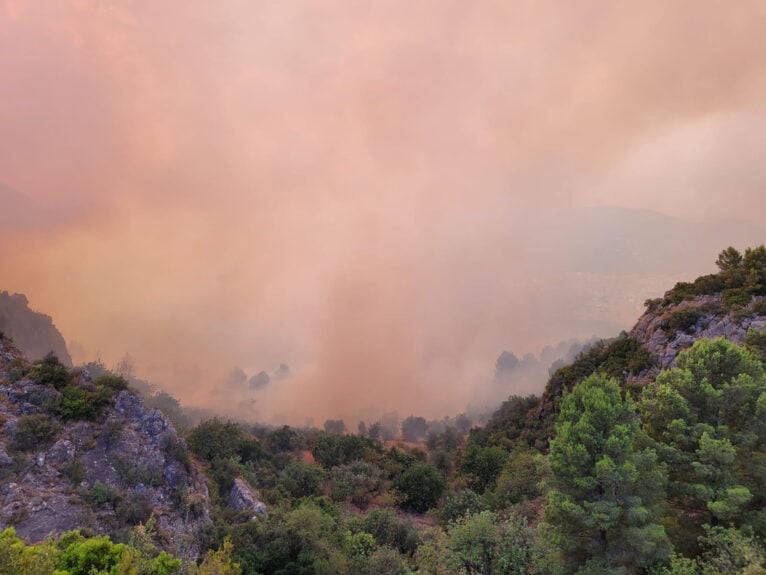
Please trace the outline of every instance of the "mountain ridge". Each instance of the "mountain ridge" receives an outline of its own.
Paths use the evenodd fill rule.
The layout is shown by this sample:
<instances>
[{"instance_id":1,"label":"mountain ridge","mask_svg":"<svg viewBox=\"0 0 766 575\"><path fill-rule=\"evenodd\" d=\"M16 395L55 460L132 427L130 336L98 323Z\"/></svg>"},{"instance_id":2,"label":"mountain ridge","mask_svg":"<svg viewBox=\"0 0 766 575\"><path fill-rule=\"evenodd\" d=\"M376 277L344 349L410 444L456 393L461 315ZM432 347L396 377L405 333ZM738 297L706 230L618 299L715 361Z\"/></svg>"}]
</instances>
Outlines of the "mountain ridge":
<instances>
[{"instance_id":1,"label":"mountain ridge","mask_svg":"<svg viewBox=\"0 0 766 575\"><path fill-rule=\"evenodd\" d=\"M681 351L690 348L698 339L713 339L722 337L739 344L748 344L749 333L766 333L766 247L762 246L746 250L744 257L732 248L722 251L717 262L720 273L698 277L694 282L679 282L662 297L645 301L646 309L629 332L622 332L618 337L597 342L589 349L584 350L572 363L557 370L548 381L539 404L526 416L529 429L543 430L537 439L547 440L560 398L586 377L594 373L603 373L620 381L628 387L640 387L653 380L660 370L674 367L676 359Z\"/></svg>"},{"instance_id":2,"label":"mountain ridge","mask_svg":"<svg viewBox=\"0 0 766 575\"><path fill-rule=\"evenodd\" d=\"M12 339L17 347L30 359L40 359L51 352L68 367L72 367L73 363L62 334L56 327L51 316L31 310L28 299L24 294L0 291L0 332L4 333Z\"/></svg>"}]
</instances>

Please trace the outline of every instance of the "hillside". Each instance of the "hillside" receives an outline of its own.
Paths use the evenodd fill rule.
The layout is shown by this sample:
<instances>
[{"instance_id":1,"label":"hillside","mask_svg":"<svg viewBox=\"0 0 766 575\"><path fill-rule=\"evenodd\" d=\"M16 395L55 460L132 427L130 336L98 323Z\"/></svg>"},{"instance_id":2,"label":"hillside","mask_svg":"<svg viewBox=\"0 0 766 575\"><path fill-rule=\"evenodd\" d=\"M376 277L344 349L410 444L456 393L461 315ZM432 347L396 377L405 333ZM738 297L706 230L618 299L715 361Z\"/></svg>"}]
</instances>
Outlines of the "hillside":
<instances>
[{"instance_id":1,"label":"hillside","mask_svg":"<svg viewBox=\"0 0 766 575\"><path fill-rule=\"evenodd\" d=\"M556 371L547 383L540 405L529 417L529 427L550 429L549 419L556 411L556 403L563 394L592 373L601 373L615 378L630 386L641 386L654 379L661 369L673 368L680 352L691 347L696 340L721 337L738 344L746 343L748 336L766 328L766 248L760 247L746 250L744 256L732 248L723 251L718 258L719 273L702 276L693 282L680 282L660 298L647 300L645 312L630 331L610 340L602 340L580 354L571 364Z\"/></svg>"},{"instance_id":2,"label":"hillside","mask_svg":"<svg viewBox=\"0 0 766 575\"><path fill-rule=\"evenodd\" d=\"M51 317L47 315L33 311L30 307L26 296L18 293L12 294L3 290L0 294L0 331L12 338L18 348L30 359L40 359L49 353L53 353L66 365L72 367L72 362L64 338L55 326Z\"/></svg>"},{"instance_id":3,"label":"hillside","mask_svg":"<svg viewBox=\"0 0 766 575\"><path fill-rule=\"evenodd\" d=\"M141 398L126 387L126 381L112 375L102 375L94 379L83 369L71 371L51 356L34 363L28 362L10 340L3 336L0 344L0 529L13 525L18 536L34 542L75 529L86 527L92 532L123 539L131 528L154 517L158 544L179 555L196 557L200 552L198 531L209 522L209 495L203 476L192 463L185 446L166 416L157 410L144 408Z\"/></svg>"},{"instance_id":4,"label":"hillside","mask_svg":"<svg viewBox=\"0 0 766 575\"><path fill-rule=\"evenodd\" d=\"M70 370L50 356L30 364L7 339L0 340L0 472L0 527L16 527L0 535L0 562L5 549L24 545L16 537L41 544L25 548L24 553L51 553L49 564L67 567L75 549L101 545L91 556L115 569L69 569L67 575L128 572L140 575L262 575L270 573L377 575L565 574L741 575L766 572L766 485L762 462L766 457L766 246L739 253L729 248L718 257L720 272L678 285L652 301L631 331L589 345L569 364L555 370L542 397L509 397L485 427L474 427L462 417L431 421L412 415L392 426L409 442L383 441L379 421L350 433L342 420L326 420L323 429L239 423L212 418L186 429L183 441L164 414L146 407L124 380L97 364ZM172 569L130 570L130 557L107 554L112 544L91 536L101 532L132 547L150 532L149 560L163 562L159 547L181 556ZM498 376L525 363L507 352L498 361ZM62 571L17 569L13 573L54 575ZM66 532L86 528L85 536Z\"/></svg>"}]
</instances>

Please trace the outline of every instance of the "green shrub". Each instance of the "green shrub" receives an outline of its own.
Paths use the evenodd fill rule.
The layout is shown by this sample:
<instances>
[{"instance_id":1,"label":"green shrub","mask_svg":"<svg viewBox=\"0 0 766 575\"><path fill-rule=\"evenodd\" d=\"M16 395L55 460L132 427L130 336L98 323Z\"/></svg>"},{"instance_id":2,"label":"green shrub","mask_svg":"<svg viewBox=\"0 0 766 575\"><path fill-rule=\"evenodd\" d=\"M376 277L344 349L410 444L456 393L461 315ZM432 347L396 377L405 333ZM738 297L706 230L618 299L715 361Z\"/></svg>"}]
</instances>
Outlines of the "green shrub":
<instances>
[{"instance_id":1,"label":"green shrub","mask_svg":"<svg viewBox=\"0 0 766 575\"><path fill-rule=\"evenodd\" d=\"M432 465L425 463L417 463L402 472L394 481L393 487L403 495L402 508L419 513L423 513L437 504L444 490L446 482L442 476Z\"/></svg>"},{"instance_id":2,"label":"green shrub","mask_svg":"<svg viewBox=\"0 0 766 575\"><path fill-rule=\"evenodd\" d=\"M670 290L665 295L661 301L662 305L678 304L684 301L691 300L698 296L705 295L711 295L719 293L729 285L726 281L722 274L713 274L699 277L693 282L679 282Z\"/></svg>"},{"instance_id":3,"label":"green shrub","mask_svg":"<svg viewBox=\"0 0 766 575\"><path fill-rule=\"evenodd\" d=\"M343 501L349 499L355 506L364 507L369 504L375 494L383 487L384 471L372 463L364 462L357 462L348 465L338 466L332 469L331 474L330 487L331 497L336 501Z\"/></svg>"},{"instance_id":4,"label":"green shrub","mask_svg":"<svg viewBox=\"0 0 766 575\"><path fill-rule=\"evenodd\" d=\"M106 536L88 538L78 531L65 533L57 540L50 539L36 545L27 545L15 536L15 532L11 527L0 533L0 572L4 575L49 575L53 574L70 575L179 575L181 568L181 561L164 552L158 552L157 548L148 540L150 527L140 535L131 537L130 545L112 543Z\"/></svg>"},{"instance_id":5,"label":"green shrub","mask_svg":"<svg viewBox=\"0 0 766 575\"><path fill-rule=\"evenodd\" d=\"M159 438L160 447L168 456L182 464L188 472L191 468L191 459L186 446L182 440L178 438L175 434L169 431L164 431Z\"/></svg>"},{"instance_id":6,"label":"green shrub","mask_svg":"<svg viewBox=\"0 0 766 575\"><path fill-rule=\"evenodd\" d=\"M455 454L442 449L430 451L428 461L438 469L445 477L450 475L453 471L455 460Z\"/></svg>"},{"instance_id":7,"label":"green shrub","mask_svg":"<svg viewBox=\"0 0 766 575\"><path fill-rule=\"evenodd\" d=\"M248 436L243 433L243 434L239 442L236 455L237 455L243 464L252 463L258 463L266 461L270 459L270 454L261 446L260 442L253 438Z\"/></svg>"},{"instance_id":8,"label":"green shrub","mask_svg":"<svg viewBox=\"0 0 766 575\"><path fill-rule=\"evenodd\" d=\"M304 435L298 430L286 425L278 429L272 431L267 434L265 440L266 445L272 453L280 453L297 451L305 448L306 443Z\"/></svg>"},{"instance_id":9,"label":"green shrub","mask_svg":"<svg viewBox=\"0 0 766 575\"><path fill-rule=\"evenodd\" d=\"M534 412L540 406L540 398L532 395L524 397L513 395L501 404L484 428L471 431L471 439L474 443L485 444L494 444L504 446L512 445L520 440L530 445L534 443L535 436L534 419L530 421L529 414ZM569 373L565 367L555 373L554 377ZM482 435L485 439L484 443L479 439ZM572 375L576 372L572 370Z\"/></svg>"},{"instance_id":10,"label":"green shrub","mask_svg":"<svg viewBox=\"0 0 766 575\"><path fill-rule=\"evenodd\" d=\"M110 396L116 395L119 392L128 388L128 381L123 377L106 372L101 374L93 380L93 382L97 389L105 391Z\"/></svg>"},{"instance_id":11,"label":"green shrub","mask_svg":"<svg viewBox=\"0 0 766 575\"><path fill-rule=\"evenodd\" d=\"M12 443L13 448L20 451L29 450L51 442L59 432L61 428L60 424L48 415L44 414L34 414L32 415L24 415L18 419Z\"/></svg>"},{"instance_id":12,"label":"green shrub","mask_svg":"<svg viewBox=\"0 0 766 575\"><path fill-rule=\"evenodd\" d=\"M716 527L705 526L705 534L698 539L704 550L699 559L702 564L706 566L704 573L722 573L753 574L766 572L766 555L760 541L746 528L740 530L733 527L715 526Z\"/></svg>"},{"instance_id":13,"label":"green shrub","mask_svg":"<svg viewBox=\"0 0 766 575\"><path fill-rule=\"evenodd\" d=\"M407 567L407 563L404 557L394 549L386 547L382 547L377 549L367 558L363 561L359 561L354 570L355 575L408 575L412 573Z\"/></svg>"},{"instance_id":14,"label":"green shrub","mask_svg":"<svg viewBox=\"0 0 766 575\"><path fill-rule=\"evenodd\" d=\"M457 493L447 496L439 513L440 519L443 525L448 525L464 516L471 515L487 510L487 506L481 497L476 493L468 488Z\"/></svg>"},{"instance_id":15,"label":"green shrub","mask_svg":"<svg viewBox=\"0 0 766 575\"><path fill-rule=\"evenodd\" d=\"M420 450L403 450L396 447L391 447L379 461L378 463L386 472L390 479L402 473L403 471L416 463L425 461L424 453Z\"/></svg>"},{"instance_id":16,"label":"green shrub","mask_svg":"<svg viewBox=\"0 0 766 575\"><path fill-rule=\"evenodd\" d=\"M312 451L315 461L326 468L333 467L339 465L351 463L362 459L374 452L377 444L372 439L356 435L344 435L326 434L319 437Z\"/></svg>"},{"instance_id":17,"label":"green shrub","mask_svg":"<svg viewBox=\"0 0 766 575\"><path fill-rule=\"evenodd\" d=\"M292 497L297 498L320 494L320 488L325 476L324 471L319 467L315 465L294 461L285 467L280 474L280 485L285 488Z\"/></svg>"},{"instance_id":18,"label":"green shrub","mask_svg":"<svg viewBox=\"0 0 766 575\"><path fill-rule=\"evenodd\" d=\"M755 295L766 295L766 246L762 245L755 248L747 248L744 255L741 268L744 272L745 280L745 286Z\"/></svg>"},{"instance_id":19,"label":"green shrub","mask_svg":"<svg viewBox=\"0 0 766 575\"><path fill-rule=\"evenodd\" d=\"M49 353L43 359L36 361L30 375L33 380L42 385L49 385L58 390L62 390L71 384L73 380L72 374L66 366L62 364L56 355Z\"/></svg>"},{"instance_id":20,"label":"green shrub","mask_svg":"<svg viewBox=\"0 0 766 575\"><path fill-rule=\"evenodd\" d=\"M59 553L53 545L48 543L33 547L28 547L19 539L15 535L15 530L10 526L0 533L0 573L17 575L47 575L54 572Z\"/></svg>"},{"instance_id":21,"label":"green shrub","mask_svg":"<svg viewBox=\"0 0 766 575\"><path fill-rule=\"evenodd\" d=\"M115 458L114 467L122 481L129 486L134 486L139 484L156 487L164 484L164 478L161 471L136 464L129 456L119 456Z\"/></svg>"},{"instance_id":22,"label":"green shrub","mask_svg":"<svg viewBox=\"0 0 766 575\"><path fill-rule=\"evenodd\" d=\"M758 299L752 303L750 308L752 313L759 316L766 316L766 299Z\"/></svg>"},{"instance_id":23,"label":"green shrub","mask_svg":"<svg viewBox=\"0 0 766 575\"><path fill-rule=\"evenodd\" d=\"M99 405L91 400L90 394L85 390L74 385L69 385L62 391L62 398L57 410L58 414L64 421L81 420L93 420L97 418L100 412Z\"/></svg>"},{"instance_id":24,"label":"green shrub","mask_svg":"<svg viewBox=\"0 0 766 575\"><path fill-rule=\"evenodd\" d=\"M540 460L542 456L529 452L523 452L512 455L510 460L497 479L493 495L494 495L498 508L504 508L538 496L542 493L540 484L543 479L542 465Z\"/></svg>"},{"instance_id":25,"label":"green shrub","mask_svg":"<svg viewBox=\"0 0 766 575\"><path fill-rule=\"evenodd\" d=\"M173 508L178 511L184 514L189 518L200 518L204 514L205 508L205 497L200 494L189 493L185 486L182 485L173 490L172 494Z\"/></svg>"},{"instance_id":26,"label":"green shrub","mask_svg":"<svg viewBox=\"0 0 766 575\"><path fill-rule=\"evenodd\" d=\"M747 248L744 257L735 249L730 247L720 253L716 262L720 270L719 273L699 277L693 282L679 282L670 290L666 294L662 301L662 305L677 304L685 300L690 300L701 295L710 295L724 292L726 290L736 290L736 295L730 296L733 300L725 305L732 307L745 305L743 292L749 295L766 295L766 248L762 245L755 248Z\"/></svg>"},{"instance_id":27,"label":"green shrub","mask_svg":"<svg viewBox=\"0 0 766 575\"><path fill-rule=\"evenodd\" d=\"M650 353L636 340L624 332L616 338L609 340L602 340L580 353L572 364L563 367L554 372L548 384L548 388L558 387L566 391L571 390L575 384L583 380L594 373L602 373L609 377L624 381L629 374L636 374L651 367L653 361Z\"/></svg>"},{"instance_id":28,"label":"green shrub","mask_svg":"<svg viewBox=\"0 0 766 575\"><path fill-rule=\"evenodd\" d=\"M428 424L424 418L419 416L409 416L402 422L401 426L402 436L406 442L418 442L424 439L428 431Z\"/></svg>"},{"instance_id":29,"label":"green shrub","mask_svg":"<svg viewBox=\"0 0 766 575\"><path fill-rule=\"evenodd\" d=\"M727 285L725 278L720 274L711 274L699 277L693 282L693 288L697 295L712 295L721 292Z\"/></svg>"},{"instance_id":30,"label":"green shrub","mask_svg":"<svg viewBox=\"0 0 766 575\"><path fill-rule=\"evenodd\" d=\"M242 470L240 465L230 459L219 458L215 458L210 464L209 470L207 474L217 488L219 497L223 498L227 496L231 490L234 484L234 480L241 475Z\"/></svg>"},{"instance_id":31,"label":"green shrub","mask_svg":"<svg viewBox=\"0 0 766 575\"><path fill-rule=\"evenodd\" d=\"M624 379L626 374L637 374L647 369L652 366L652 358L650 352L636 340L630 337L618 337L608 345L604 359L600 366L600 371L610 377L620 379Z\"/></svg>"},{"instance_id":32,"label":"green shrub","mask_svg":"<svg viewBox=\"0 0 766 575\"><path fill-rule=\"evenodd\" d=\"M19 358L15 358L6 368L8 376L9 382L14 383L26 378L30 375L31 371L30 366L26 362Z\"/></svg>"},{"instance_id":33,"label":"green shrub","mask_svg":"<svg viewBox=\"0 0 766 575\"><path fill-rule=\"evenodd\" d=\"M108 374L103 374L97 378L98 384L94 383L95 390L87 389L76 384L72 381L62 388L58 388L61 392L61 398L47 406L50 411L66 421L85 420L93 421L102 415L105 408L113 403L114 396L124 383L124 379Z\"/></svg>"},{"instance_id":34,"label":"green shrub","mask_svg":"<svg viewBox=\"0 0 766 575\"><path fill-rule=\"evenodd\" d=\"M712 274L697 278L694 282L678 282L672 289L667 292L662 300L662 305L677 304L687 300L691 300L698 296L705 295L711 295L722 292L727 287L739 287L736 283L730 279L727 282L727 277L733 276L730 274Z\"/></svg>"},{"instance_id":35,"label":"green shrub","mask_svg":"<svg viewBox=\"0 0 766 575\"><path fill-rule=\"evenodd\" d=\"M329 419L324 422L323 427L326 432L332 434L340 434L344 433L346 429L344 421L341 419L335 420Z\"/></svg>"},{"instance_id":36,"label":"green shrub","mask_svg":"<svg viewBox=\"0 0 766 575\"><path fill-rule=\"evenodd\" d=\"M656 311L662 306L663 302L662 298L657 298L653 299L649 299L645 300L644 305L647 312L652 313Z\"/></svg>"},{"instance_id":37,"label":"green shrub","mask_svg":"<svg viewBox=\"0 0 766 575\"><path fill-rule=\"evenodd\" d=\"M417 549L418 541L418 532L410 519L399 517L393 509L386 508L372 510L365 516L362 522L362 527L364 531L372 535L379 546L387 546L397 550L402 553L411 554Z\"/></svg>"},{"instance_id":38,"label":"green shrub","mask_svg":"<svg viewBox=\"0 0 766 575\"><path fill-rule=\"evenodd\" d=\"M71 483L75 486L79 485L84 480L85 476L85 470L83 466L80 462L75 460L65 465L63 469L63 474L69 479Z\"/></svg>"},{"instance_id":39,"label":"green shrub","mask_svg":"<svg viewBox=\"0 0 766 575\"><path fill-rule=\"evenodd\" d=\"M469 483L470 487L479 493L483 493L485 489L492 486L505 465L508 461L508 455L502 448L495 446L483 447L474 443L469 443L464 453L460 463L460 469L463 474L469 478Z\"/></svg>"},{"instance_id":40,"label":"green shrub","mask_svg":"<svg viewBox=\"0 0 766 575\"><path fill-rule=\"evenodd\" d=\"M123 553L126 545L112 543L107 536L95 537L87 539L78 534L74 534L66 540L63 536L60 541L65 544L58 567L73 575L84 575L92 573L98 574L103 573L115 573L120 564Z\"/></svg>"},{"instance_id":41,"label":"green shrub","mask_svg":"<svg viewBox=\"0 0 766 575\"><path fill-rule=\"evenodd\" d=\"M663 305L677 304L682 302L682 301L694 299L697 294L690 282L678 282L673 288L666 293L663 299Z\"/></svg>"},{"instance_id":42,"label":"green shrub","mask_svg":"<svg viewBox=\"0 0 766 575\"><path fill-rule=\"evenodd\" d=\"M119 490L114 489L104 483L98 481L93 484L83 497L86 502L92 505L101 507L108 504L115 506L122 500L122 496Z\"/></svg>"},{"instance_id":43,"label":"green shrub","mask_svg":"<svg viewBox=\"0 0 766 575\"><path fill-rule=\"evenodd\" d=\"M137 525L146 522L151 516L153 509L149 501L148 496L144 493L133 493L129 495L131 496L120 499L115 508L115 513L120 521L130 525Z\"/></svg>"},{"instance_id":44,"label":"green shrub","mask_svg":"<svg viewBox=\"0 0 766 575\"><path fill-rule=\"evenodd\" d=\"M662 326L663 330L668 337L672 337L678 330L686 333L690 333L691 328L696 324L699 319L705 315L704 311L697 307L686 307L675 311L663 321Z\"/></svg>"},{"instance_id":45,"label":"green shrub","mask_svg":"<svg viewBox=\"0 0 766 575\"><path fill-rule=\"evenodd\" d=\"M722 303L727 309L747 306L750 302L752 297L750 292L744 288L734 288L730 289L727 289L722 292Z\"/></svg>"},{"instance_id":46,"label":"green shrub","mask_svg":"<svg viewBox=\"0 0 766 575\"><path fill-rule=\"evenodd\" d=\"M757 330L751 329L746 333L745 345L749 351L761 361L766 363L766 330Z\"/></svg>"},{"instance_id":47,"label":"green shrub","mask_svg":"<svg viewBox=\"0 0 766 575\"><path fill-rule=\"evenodd\" d=\"M449 452L455 451L463 443L463 437L461 433L457 428L450 425L445 427L443 431L439 432L433 431L429 431L426 442L428 450L433 451L439 449Z\"/></svg>"},{"instance_id":48,"label":"green shrub","mask_svg":"<svg viewBox=\"0 0 766 575\"><path fill-rule=\"evenodd\" d=\"M535 564L534 531L528 527L524 518L514 514L505 520L490 511L483 511L477 514L464 516L447 527L445 544L449 551L443 559L452 564L454 571L449 569L442 572L488 574L521 575L531 573L560 573L558 569L538 568ZM624 575L628 571L601 569L593 571L579 570L577 575Z\"/></svg>"},{"instance_id":49,"label":"green shrub","mask_svg":"<svg viewBox=\"0 0 766 575\"><path fill-rule=\"evenodd\" d=\"M242 463L266 461L270 458L269 454L265 451L258 441L249 436L236 424L230 421L224 422L218 418L214 418L201 423L190 432L187 438L187 443L192 452L208 461L216 459L229 459L237 456Z\"/></svg>"},{"instance_id":50,"label":"green shrub","mask_svg":"<svg viewBox=\"0 0 766 575\"><path fill-rule=\"evenodd\" d=\"M236 456L242 436L242 432L236 424L230 421L224 422L216 418L201 423L191 431L187 440L190 449L197 455L210 462L215 458L228 458Z\"/></svg>"},{"instance_id":51,"label":"green shrub","mask_svg":"<svg viewBox=\"0 0 766 575\"><path fill-rule=\"evenodd\" d=\"M208 550L198 569L195 573L197 575L242 575L242 570L240 565L233 560L233 556L234 548L230 541L227 537L218 550Z\"/></svg>"}]
</instances>

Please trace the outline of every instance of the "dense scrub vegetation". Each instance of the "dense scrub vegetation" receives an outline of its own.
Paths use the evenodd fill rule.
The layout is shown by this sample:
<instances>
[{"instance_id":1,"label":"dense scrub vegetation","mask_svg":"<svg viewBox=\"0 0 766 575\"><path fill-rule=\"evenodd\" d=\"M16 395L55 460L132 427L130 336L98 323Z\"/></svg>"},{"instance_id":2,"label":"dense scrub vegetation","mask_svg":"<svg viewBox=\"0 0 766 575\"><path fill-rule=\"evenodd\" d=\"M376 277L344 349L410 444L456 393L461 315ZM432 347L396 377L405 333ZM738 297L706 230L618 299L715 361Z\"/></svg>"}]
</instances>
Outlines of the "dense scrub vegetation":
<instances>
[{"instance_id":1,"label":"dense scrub vegetation","mask_svg":"<svg viewBox=\"0 0 766 575\"><path fill-rule=\"evenodd\" d=\"M551 381L556 383L557 387L565 391L571 390L575 384L581 381L591 374L600 373L609 377L623 382L629 374L637 374L651 367L653 362L650 354L640 343L624 332L612 340L602 340L597 342L589 348L578 355L573 363L559 369L553 374Z\"/></svg>"},{"instance_id":2,"label":"dense scrub vegetation","mask_svg":"<svg viewBox=\"0 0 766 575\"><path fill-rule=\"evenodd\" d=\"M728 308L747 305L753 296L766 296L766 246L762 245L754 248L747 248L744 255L734 248L730 247L720 253L716 261L720 273L698 277L694 282L679 282L659 300L651 300L646 303L651 307L665 306L694 298L701 295L722 294L723 304Z\"/></svg>"},{"instance_id":3,"label":"dense scrub vegetation","mask_svg":"<svg viewBox=\"0 0 766 575\"><path fill-rule=\"evenodd\" d=\"M85 573L290 575L294 574L565 575L709 575L765 573L766 565L766 332L751 331L742 347L724 339L700 340L678 356L675 368L664 370L643 386L626 386L627 377L653 366L651 355L627 334L595 344L551 375L561 393L554 398L509 397L484 427L473 427L464 416L432 423L413 415L394 427L389 419L359 426L352 434L342 420L327 420L322 430L248 425L212 418L188 428L184 437L196 463L204 468L214 505L212 521L197 537L207 551L199 564L185 563L158 551L143 523L152 524L151 508L142 510L132 536L116 544L105 538L70 534L34 547L25 546L8 530L0 536L0 573ZM750 305L766 284L766 249L762 247L740 254L731 248L718 256L721 272L670 291L668 302L710 289L725 292L724 306ZM16 451L51 441L65 415L59 404L19 421ZM267 513L234 510L229 499L238 478L251 485L266 506ZM76 378L49 359L35 365L36 375L58 392L77 385ZM108 399L125 384L105 371L85 392ZM120 496L97 484L85 496L94 505L120 505ZM179 403L169 396L160 399L181 418ZM678 316L670 328L680 329L693 319ZM557 408L541 417L541 405L552 400ZM179 505L194 507L180 496Z\"/></svg>"},{"instance_id":4,"label":"dense scrub vegetation","mask_svg":"<svg viewBox=\"0 0 766 575\"><path fill-rule=\"evenodd\" d=\"M103 413L105 408L112 404L115 395L128 387L128 381L124 378L106 371L93 378L81 371L68 369L54 354L49 354L43 358L33 363L31 367L19 362L18 366L10 371L11 381L18 381L28 378L51 389L50 393L38 394L30 400L43 409L46 414L64 421L83 420L97 420Z\"/></svg>"},{"instance_id":5,"label":"dense scrub vegetation","mask_svg":"<svg viewBox=\"0 0 766 575\"><path fill-rule=\"evenodd\" d=\"M4 575L220 575L241 575L241 569L231 559L232 546L227 540L220 550L208 552L199 564L186 562L158 549L152 541L153 521L147 526L135 528L128 543L114 543L106 536L87 536L79 531L68 532L55 539L36 545L27 545L17 538L13 528L9 528L0 533L0 572Z\"/></svg>"},{"instance_id":6,"label":"dense scrub vegetation","mask_svg":"<svg viewBox=\"0 0 766 575\"><path fill-rule=\"evenodd\" d=\"M7 373L11 382L18 382L29 379L49 389L36 390L28 396L28 401L39 411L19 416L9 446L13 452L23 452L38 449L53 442L64 424L71 421L83 420L94 421L102 417L106 408L112 404L117 393L128 388L128 381L107 371L92 379L88 376L83 376L82 371L73 370L63 365L55 355L50 354L30 365L20 360L14 361ZM105 433L109 432L108 424Z\"/></svg>"},{"instance_id":7,"label":"dense scrub vegetation","mask_svg":"<svg viewBox=\"0 0 766 575\"><path fill-rule=\"evenodd\" d=\"M759 573L765 569L766 499L766 371L751 348L720 340L701 340L679 356L676 368L663 371L637 394L603 372L589 375L562 397L548 454L535 449L522 432L529 410L538 405L535 398L511 398L499 409L491 427L474 429L467 437L454 428L427 437L419 448L387 445L365 436L286 427L269 429L213 419L189 430L186 440L196 459L204 465L215 503L213 523L197 536L207 550L199 563L184 562L160 551L151 535L153 519L144 516L130 536L115 544L107 538L71 533L35 546L25 546L10 530L0 535L0 573L38 574L123 573L148 574L450 574L648 574L657 575ZM232 510L227 498L237 476L253 485L269 511L260 515ZM96 484L87 495L93 505L119 504L119 496ZM48 421L29 423L32 436L49 437ZM766 336L753 332L754 348Z\"/></svg>"},{"instance_id":8,"label":"dense scrub vegetation","mask_svg":"<svg viewBox=\"0 0 766 575\"><path fill-rule=\"evenodd\" d=\"M268 457L243 460L235 453L245 429L230 427L232 443L226 469L257 486L270 511L266 517L237 516L222 505L205 539L210 547L221 546L227 537L233 542L232 557L245 574L289 573L462 574L520 573L555 574L692 574L757 573L766 568L764 555L766 476L762 468L766 457L766 380L762 363L749 349L721 339L699 342L679 356L677 368L661 372L654 382L639 390L625 388L621 381L602 372L587 376L562 397L548 454L531 447L522 431L529 411L539 403L535 398L511 398L498 411L491 427L474 429L467 437L454 430L427 438L421 449L390 447L364 436L281 428L268 432L262 442ZM614 345L618 357L604 360L601 365L623 365L633 346Z\"/></svg>"}]
</instances>

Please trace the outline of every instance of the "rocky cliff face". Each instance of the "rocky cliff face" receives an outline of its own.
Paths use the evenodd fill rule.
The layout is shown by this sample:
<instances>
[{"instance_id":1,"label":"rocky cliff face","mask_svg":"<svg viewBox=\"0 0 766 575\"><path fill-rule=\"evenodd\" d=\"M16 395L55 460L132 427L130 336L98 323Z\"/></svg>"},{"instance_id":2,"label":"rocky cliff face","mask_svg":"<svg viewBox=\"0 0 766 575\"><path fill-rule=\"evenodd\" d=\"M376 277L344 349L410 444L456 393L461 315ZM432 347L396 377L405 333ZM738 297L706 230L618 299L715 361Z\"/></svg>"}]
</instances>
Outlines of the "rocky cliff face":
<instances>
[{"instance_id":1,"label":"rocky cliff face","mask_svg":"<svg viewBox=\"0 0 766 575\"><path fill-rule=\"evenodd\" d=\"M662 369L674 366L678 353L692 346L697 339L713 339L722 336L731 341L743 344L749 329L762 330L766 329L766 297L753 297L747 306L728 309L724 306L720 294L701 296L669 306L650 308L642 315L629 334L645 347L652 355L655 361L655 366L633 377L634 382L652 378Z\"/></svg>"},{"instance_id":2,"label":"rocky cliff face","mask_svg":"<svg viewBox=\"0 0 766 575\"><path fill-rule=\"evenodd\" d=\"M528 426L533 427L542 425L546 430L544 436L551 433L550 418L556 411L556 402L565 391L594 372L601 372L633 386L641 386L654 379L661 369L673 367L679 353L688 348L698 339L724 337L736 343L744 343L749 330L766 330L766 297L753 296L746 305L726 306L721 294L702 295L676 304L664 304L662 299L653 301L629 333L607 342L598 343L570 365L559 370L551 377L542 396L540 406L528 415Z\"/></svg>"},{"instance_id":3,"label":"rocky cliff face","mask_svg":"<svg viewBox=\"0 0 766 575\"><path fill-rule=\"evenodd\" d=\"M16 379L27 364L18 350L6 340L0 339L0 517L0 529L12 525L20 537L36 542L48 536L81 527L120 538L133 526L154 517L157 540L164 547L182 556L191 557L198 555L196 532L209 521L209 495L204 479L189 458L184 444L166 417L159 411L144 407L142 399L130 391L120 391L95 421L63 421L49 415L51 406L62 393L49 385L42 385L27 377ZM75 376L76 385L86 388L93 385L87 372L78 372Z\"/></svg>"},{"instance_id":4,"label":"rocky cliff face","mask_svg":"<svg viewBox=\"0 0 766 575\"><path fill-rule=\"evenodd\" d=\"M27 298L22 294L10 294L3 290L0 294L0 330L13 339L18 348L22 350L27 357L33 359L39 359L52 351L65 365L72 366L72 361L67 349L64 338L54 325L51 317L31 310L29 307Z\"/></svg>"}]
</instances>

